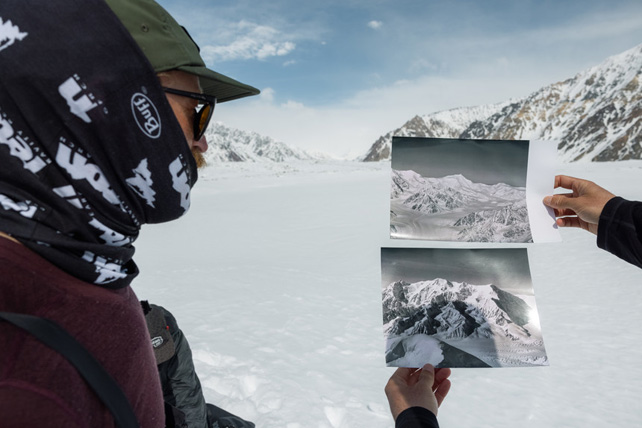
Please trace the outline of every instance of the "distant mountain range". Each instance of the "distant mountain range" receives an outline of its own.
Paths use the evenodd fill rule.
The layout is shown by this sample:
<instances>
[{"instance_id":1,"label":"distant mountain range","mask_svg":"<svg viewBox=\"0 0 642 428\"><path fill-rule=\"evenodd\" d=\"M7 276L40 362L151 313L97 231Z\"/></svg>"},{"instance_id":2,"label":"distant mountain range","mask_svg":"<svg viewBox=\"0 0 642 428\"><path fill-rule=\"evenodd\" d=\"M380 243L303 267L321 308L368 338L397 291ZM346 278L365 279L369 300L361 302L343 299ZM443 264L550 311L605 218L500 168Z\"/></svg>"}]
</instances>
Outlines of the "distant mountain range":
<instances>
[{"instance_id":1,"label":"distant mountain range","mask_svg":"<svg viewBox=\"0 0 642 428\"><path fill-rule=\"evenodd\" d=\"M491 185L473 182L460 174L451 175L439 178L424 177L412 170L401 171L393 170L391 190L391 198L397 198L401 197L405 199L405 205L410 205L413 209L427 213L434 213L453 210L462 207L471 202L487 202L499 200L508 201L520 200L525 198L525 189L515 187L502 183Z\"/></svg>"},{"instance_id":2,"label":"distant mountain range","mask_svg":"<svg viewBox=\"0 0 642 428\"><path fill-rule=\"evenodd\" d=\"M269 137L253 132L244 131L228 127L216 121L209 126L205 134L209 147L204 155L206 160L210 162L242 162L246 161L253 162L282 162L296 160L315 160L328 158L328 156L317 153L313 153L290 147Z\"/></svg>"},{"instance_id":3,"label":"distant mountain range","mask_svg":"<svg viewBox=\"0 0 642 428\"><path fill-rule=\"evenodd\" d=\"M642 158L642 44L623 53L609 58L599 65L579 73L575 77L542 88L523 98L486 106L466 107L414 117L399 128L379 138L361 159L365 161L380 161L390 159L392 136L522 140L559 140L558 156L561 161L612 161Z\"/></svg>"},{"instance_id":4,"label":"distant mountain range","mask_svg":"<svg viewBox=\"0 0 642 428\"><path fill-rule=\"evenodd\" d=\"M433 280L410 283L403 281L393 282L383 289L382 296L384 331L389 340L386 358L388 362L403 358L417 346L414 342L404 340L416 335L426 335L437 342L443 357L441 366L493 366L507 364L541 365L547 363L539 326L531 324L533 308L523 299L492 284L476 285L437 278ZM494 351L478 346L487 339ZM454 344L460 349L453 349Z\"/></svg>"},{"instance_id":5,"label":"distant mountain range","mask_svg":"<svg viewBox=\"0 0 642 428\"><path fill-rule=\"evenodd\" d=\"M392 170L391 197L391 237L436 240L450 240L466 242L532 242L532 237L527 210L525 188L512 186L502 183L491 185L473 182L460 174L438 178L424 177L412 170L400 171Z\"/></svg>"}]
</instances>

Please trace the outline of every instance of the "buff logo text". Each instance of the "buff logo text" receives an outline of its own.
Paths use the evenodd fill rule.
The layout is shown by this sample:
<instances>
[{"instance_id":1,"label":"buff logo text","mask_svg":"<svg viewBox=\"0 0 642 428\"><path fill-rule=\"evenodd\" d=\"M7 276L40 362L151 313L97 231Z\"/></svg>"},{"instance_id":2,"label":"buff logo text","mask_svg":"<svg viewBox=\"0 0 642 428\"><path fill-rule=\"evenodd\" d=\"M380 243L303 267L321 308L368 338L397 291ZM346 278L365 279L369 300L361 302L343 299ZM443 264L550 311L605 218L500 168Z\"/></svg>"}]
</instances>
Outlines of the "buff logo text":
<instances>
[{"instance_id":1,"label":"buff logo text","mask_svg":"<svg viewBox=\"0 0 642 428\"><path fill-rule=\"evenodd\" d=\"M17 41L23 40L29 34L25 32L21 32L17 26L13 25L10 19L3 23L1 16L0 18L0 51L5 49L12 45Z\"/></svg>"},{"instance_id":2,"label":"buff logo text","mask_svg":"<svg viewBox=\"0 0 642 428\"><path fill-rule=\"evenodd\" d=\"M148 97L141 93L135 93L131 99L131 106L134 117L139 128L150 138L155 139L161 135L161 123L159 113L154 105Z\"/></svg>"}]
</instances>

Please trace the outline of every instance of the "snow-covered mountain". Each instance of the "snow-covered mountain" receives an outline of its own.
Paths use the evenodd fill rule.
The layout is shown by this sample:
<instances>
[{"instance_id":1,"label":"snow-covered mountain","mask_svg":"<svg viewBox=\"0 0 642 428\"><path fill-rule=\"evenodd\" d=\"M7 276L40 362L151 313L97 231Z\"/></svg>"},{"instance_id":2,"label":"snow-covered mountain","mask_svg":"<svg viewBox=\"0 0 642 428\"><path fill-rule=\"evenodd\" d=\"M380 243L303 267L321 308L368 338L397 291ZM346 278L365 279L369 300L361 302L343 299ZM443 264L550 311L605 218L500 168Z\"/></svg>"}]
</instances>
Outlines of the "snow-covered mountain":
<instances>
[{"instance_id":1,"label":"snow-covered mountain","mask_svg":"<svg viewBox=\"0 0 642 428\"><path fill-rule=\"evenodd\" d=\"M414 117L401 127L379 138L364 157L364 161L389 160L392 136L452 138L501 139L511 140L524 139L559 140L558 155L561 161L608 161L638 159L642 157L642 44L634 48L607 59L601 64L581 72L572 78L546 86L523 98L487 106L467 107Z\"/></svg>"},{"instance_id":2,"label":"snow-covered mountain","mask_svg":"<svg viewBox=\"0 0 642 428\"><path fill-rule=\"evenodd\" d=\"M421 364L428 362L444 367L476 367L510 365L546 365L547 361L538 322L531 317L535 310L525 300L492 284L484 285L475 285L438 278L437 279L410 283L401 280L390 284L382 290L384 333L387 338L386 361L392 365Z\"/></svg>"},{"instance_id":3,"label":"snow-covered mountain","mask_svg":"<svg viewBox=\"0 0 642 428\"><path fill-rule=\"evenodd\" d=\"M456 208L462 207L471 202L488 202L492 200L516 201L525 199L525 189L513 187L503 183L492 185L480 183L475 183L460 174L451 175L440 178L423 177L414 171L410 170L402 171L392 170L391 198L404 198L404 204L415 210L427 213L434 213L446 211L451 211Z\"/></svg>"},{"instance_id":4,"label":"snow-covered mountain","mask_svg":"<svg viewBox=\"0 0 642 428\"><path fill-rule=\"evenodd\" d=\"M479 338L492 338L496 336L507 338L511 340L530 340L531 334L525 326L529 323L532 309L524 300L491 284L487 285L475 285L450 281L446 279L439 278L432 280L410 283L399 281L392 283L383 290L382 296L385 330L387 334L402 335L425 334L445 339L472 337Z\"/></svg>"},{"instance_id":5,"label":"snow-covered mountain","mask_svg":"<svg viewBox=\"0 0 642 428\"><path fill-rule=\"evenodd\" d=\"M378 139L371 147L366 155L361 159L364 161L377 161L390 159L392 136L413 137L448 138L456 138L467 128L470 123L478 120L482 120L498 112L510 103L506 102L500 104L472 107L459 108L435 113L423 116L415 116L399 128L386 134Z\"/></svg>"},{"instance_id":6,"label":"snow-covered mountain","mask_svg":"<svg viewBox=\"0 0 642 428\"><path fill-rule=\"evenodd\" d=\"M253 132L244 131L228 127L218 122L210 124L205 134L209 147L204 156L206 161L241 162L245 161L256 162L266 161L270 162L281 162L295 160L310 160L325 159L329 157L322 154L314 153L290 147L269 137Z\"/></svg>"},{"instance_id":7,"label":"snow-covered mountain","mask_svg":"<svg viewBox=\"0 0 642 428\"><path fill-rule=\"evenodd\" d=\"M400 171L392 170L391 197L391 236L398 238L412 237L421 239L450 240L473 242L532 242L524 188L511 186L503 183L491 185L473 182L460 174L437 178L424 177L412 170ZM430 216L445 214L439 221L440 227L422 227L422 225L431 225L434 221Z\"/></svg>"}]
</instances>

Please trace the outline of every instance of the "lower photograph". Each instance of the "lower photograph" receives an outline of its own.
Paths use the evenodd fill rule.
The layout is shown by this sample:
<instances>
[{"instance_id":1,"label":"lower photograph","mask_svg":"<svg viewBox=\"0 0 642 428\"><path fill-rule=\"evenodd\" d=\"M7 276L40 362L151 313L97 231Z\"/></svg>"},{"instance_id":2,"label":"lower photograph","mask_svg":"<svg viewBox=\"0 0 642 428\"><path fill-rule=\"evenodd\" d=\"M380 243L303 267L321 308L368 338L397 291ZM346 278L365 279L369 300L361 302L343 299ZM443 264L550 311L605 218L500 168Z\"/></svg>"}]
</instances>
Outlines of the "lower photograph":
<instances>
[{"instance_id":1,"label":"lower photograph","mask_svg":"<svg viewBox=\"0 0 642 428\"><path fill-rule=\"evenodd\" d=\"M529 267L527 250L523 248L481 249L406 248L381 248L383 325L385 341L385 359L387 366L419 368L428 363L438 367L461 368L547 366L548 362L541 329Z\"/></svg>"}]
</instances>

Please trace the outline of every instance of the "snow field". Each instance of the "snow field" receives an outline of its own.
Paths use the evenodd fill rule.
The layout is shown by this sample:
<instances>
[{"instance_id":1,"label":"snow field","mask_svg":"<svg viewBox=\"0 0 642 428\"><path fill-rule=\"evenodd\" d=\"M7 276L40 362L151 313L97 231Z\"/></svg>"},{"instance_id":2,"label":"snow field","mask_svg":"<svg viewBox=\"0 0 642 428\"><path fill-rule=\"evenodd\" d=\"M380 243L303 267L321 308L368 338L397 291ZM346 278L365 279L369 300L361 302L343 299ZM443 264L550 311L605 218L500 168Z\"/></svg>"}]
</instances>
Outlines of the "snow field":
<instances>
[{"instance_id":1,"label":"snow field","mask_svg":"<svg viewBox=\"0 0 642 428\"><path fill-rule=\"evenodd\" d=\"M389 163L318 162L289 164L216 164L205 169L192 194L192 208L184 218L172 223L145 227L137 244L136 260L142 273L133 286L139 296L172 310L189 341L207 400L257 423L257 427L292 428L393 427L383 389L394 369L385 367L381 301L380 247L448 247L454 244L389 240ZM602 426L635 427L642 425L642 411L637 403L642 392L641 300L642 296L642 271L595 247L595 238L584 231L562 229L563 243L528 245L537 307L551 367L496 369L456 369L452 375L453 389L438 414L442 427L585 427ZM626 198L641 199L642 161L614 163L560 165L559 171L593 180ZM475 247L480 245L456 243L460 246Z\"/></svg>"}]
</instances>

